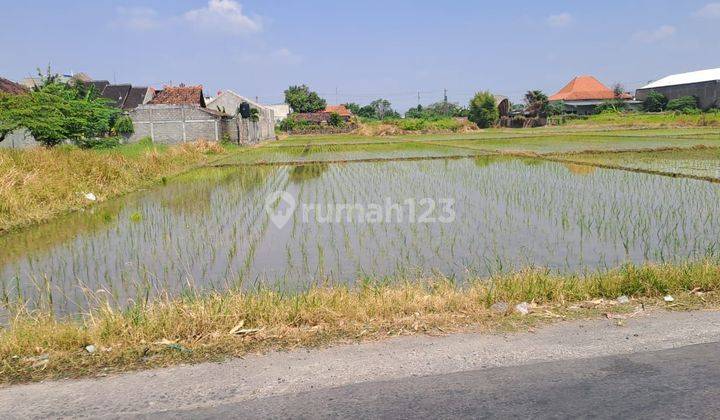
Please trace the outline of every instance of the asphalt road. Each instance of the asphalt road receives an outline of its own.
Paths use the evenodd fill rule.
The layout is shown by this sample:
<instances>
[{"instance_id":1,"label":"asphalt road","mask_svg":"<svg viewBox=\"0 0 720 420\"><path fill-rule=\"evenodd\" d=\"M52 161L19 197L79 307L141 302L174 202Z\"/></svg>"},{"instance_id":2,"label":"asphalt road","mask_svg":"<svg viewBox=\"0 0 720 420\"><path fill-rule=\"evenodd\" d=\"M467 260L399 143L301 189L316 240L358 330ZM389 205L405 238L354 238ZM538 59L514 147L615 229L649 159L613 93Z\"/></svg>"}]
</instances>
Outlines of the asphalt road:
<instances>
[{"instance_id":1,"label":"asphalt road","mask_svg":"<svg viewBox=\"0 0 720 420\"><path fill-rule=\"evenodd\" d=\"M336 417L340 418L555 417L662 417L720 417L720 311L676 312L646 312L624 321L601 319L560 322L530 331L500 334L467 333L438 336L417 335L356 344L253 355L221 362L182 366L101 377L0 387L0 419L61 418L307 418Z\"/></svg>"},{"instance_id":2,"label":"asphalt road","mask_svg":"<svg viewBox=\"0 0 720 420\"><path fill-rule=\"evenodd\" d=\"M363 383L305 393L285 395L189 411L165 412L163 416L178 418L387 418L391 419L488 418L522 417L527 418L717 418L720 412L720 343L710 343L660 351L636 353L628 355L542 363L530 365L496 368L432 376L414 377L391 381Z\"/></svg>"}]
</instances>

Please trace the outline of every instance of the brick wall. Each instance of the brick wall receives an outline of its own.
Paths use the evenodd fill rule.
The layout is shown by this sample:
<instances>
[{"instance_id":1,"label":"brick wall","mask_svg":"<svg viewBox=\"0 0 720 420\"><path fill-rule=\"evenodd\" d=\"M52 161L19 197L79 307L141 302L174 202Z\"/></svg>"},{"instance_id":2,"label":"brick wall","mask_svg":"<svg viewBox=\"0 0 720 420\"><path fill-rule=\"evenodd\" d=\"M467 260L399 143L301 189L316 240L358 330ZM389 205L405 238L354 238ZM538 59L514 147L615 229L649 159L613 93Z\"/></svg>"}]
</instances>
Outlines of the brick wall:
<instances>
[{"instance_id":1,"label":"brick wall","mask_svg":"<svg viewBox=\"0 0 720 420\"><path fill-rule=\"evenodd\" d=\"M712 108L720 107L720 81L711 81L707 82L662 87L651 89L640 89L636 91L636 99L643 102L647 97L649 92L655 91L664 95L670 100L686 96L694 96L698 98L700 108L705 110Z\"/></svg>"},{"instance_id":2,"label":"brick wall","mask_svg":"<svg viewBox=\"0 0 720 420\"><path fill-rule=\"evenodd\" d=\"M129 142L136 142L145 137L151 137L155 143L174 144L200 140L221 141L225 139L242 144L254 144L264 140L275 139L274 128L269 133L269 128L262 124L220 115L211 111L191 106L169 105L142 105L129 113L134 125L134 134L129 138Z\"/></svg>"}]
</instances>

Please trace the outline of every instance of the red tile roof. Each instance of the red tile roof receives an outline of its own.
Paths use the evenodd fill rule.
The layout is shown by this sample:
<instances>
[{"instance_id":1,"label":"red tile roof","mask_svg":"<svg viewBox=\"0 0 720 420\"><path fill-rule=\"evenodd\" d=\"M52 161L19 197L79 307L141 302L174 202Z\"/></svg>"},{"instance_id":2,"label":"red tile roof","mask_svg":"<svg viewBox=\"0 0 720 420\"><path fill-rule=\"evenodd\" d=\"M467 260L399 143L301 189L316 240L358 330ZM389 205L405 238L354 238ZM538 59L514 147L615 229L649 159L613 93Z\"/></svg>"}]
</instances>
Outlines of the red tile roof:
<instances>
[{"instance_id":1,"label":"red tile roof","mask_svg":"<svg viewBox=\"0 0 720 420\"><path fill-rule=\"evenodd\" d=\"M343 117L349 117L353 115L351 111L347 109L344 105L328 105L323 112L328 113L336 113Z\"/></svg>"},{"instance_id":2,"label":"red tile roof","mask_svg":"<svg viewBox=\"0 0 720 420\"><path fill-rule=\"evenodd\" d=\"M184 105L194 105L202 107L205 107L204 94L203 96L202 86L181 86L174 87L172 86L167 86L162 90L157 92L154 98L148 103L151 104Z\"/></svg>"},{"instance_id":3,"label":"red tile roof","mask_svg":"<svg viewBox=\"0 0 720 420\"><path fill-rule=\"evenodd\" d=\"M19 95L23 94L28 93L28 89L27 89L21 85L6 79L0 77L0 93L5 93L15 95Z\"/></svg>"},{"instance_id":4,"label":"red tile roof","mask_svg":"<svg viewBox=\"0 0 720 420\"><path fill-rule=\"evenodd\" d=\"M556 101L603 100L615 99L615 95L613 91L604 85L592 76L577 76L558 92L550 97L549 100ZM631 99L630 94L623 94L621 99Z\"/></svg>"}]
</instances>

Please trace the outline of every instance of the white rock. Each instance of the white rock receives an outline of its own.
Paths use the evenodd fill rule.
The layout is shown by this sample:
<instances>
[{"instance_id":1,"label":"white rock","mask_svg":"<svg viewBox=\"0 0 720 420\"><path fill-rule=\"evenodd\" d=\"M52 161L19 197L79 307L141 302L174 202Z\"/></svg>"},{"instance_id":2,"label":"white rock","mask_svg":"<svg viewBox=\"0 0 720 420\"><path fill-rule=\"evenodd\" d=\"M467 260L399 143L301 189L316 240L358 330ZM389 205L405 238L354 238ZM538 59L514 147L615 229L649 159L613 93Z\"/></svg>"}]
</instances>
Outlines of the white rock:
<instances>
[{"instance_id":1,"label":"white rock","mask_svg":"<svg viewBox=\"0 0 720 420\"><path fill-rule=\"evenodd\" d=\"M97 197L92 193L85 193L84 196L87 200L92 201L96 201L97 199Z\"/></svg>"},{"instance_id":2,"label":"white rock","mask_svg":"<svg viewBox=\"0 0 720 420\"><path fill-rule=\"evenodd\" d=\"M669 295L668 295L664 297L664 301L667 302L673 302L675 300L673 296Z\"/></svg>"},{"instance_id":3,"label":"white rock","mask_svg":"<svg viewBox=\"0 0 720 420\"><path fill-rule=\"evenodd\" d=\"M515 311L523 315L525 315L529 314L530 310L529 304L527 302L523 302L521 303L516 305L515 307Z\"/></svg>"},{"instance_id":4,"label":"white rock","mask_svg":"<svg viewBox=\"0 0 720 420\"><path fill-rule=\"evenodd\" d=\"M85 349L86 351L91 354L95 352L96 351L96 347L93 345L89 345L85 347Z\"/></svg>"},{"instance_id":5,"label":"white rock","mask_svg":"<svg viewBox=\"0 0 720 420\"><path fill-rule=\"evenodd\" d=\"M621 295L623 296L620 296L616 299L619 304L626 304L630 302L629 298L625 295Z\"/></svg>"}]
</instances>

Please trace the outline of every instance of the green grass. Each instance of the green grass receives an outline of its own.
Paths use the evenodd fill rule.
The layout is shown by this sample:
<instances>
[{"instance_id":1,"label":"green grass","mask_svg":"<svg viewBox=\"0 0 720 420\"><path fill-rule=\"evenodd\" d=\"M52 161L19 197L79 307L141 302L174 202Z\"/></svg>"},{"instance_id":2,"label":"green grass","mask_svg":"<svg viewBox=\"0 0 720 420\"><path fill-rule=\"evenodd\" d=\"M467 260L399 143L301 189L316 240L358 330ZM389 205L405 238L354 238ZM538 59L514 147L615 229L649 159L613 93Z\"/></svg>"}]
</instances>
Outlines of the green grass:
<instances>
[{"instance_id":1,"label":"green grass","mask_svg":"<svg viewBox=\"0 0 720 420\"><path fill-rule=\"evenodd\" d=\"M668 174L690 176L694 177L720 179L720 148L692 148L690 149L642 152L608 153L596 153L561 155L556 156L560 159L570 160L577 163L584 163L595 165L660 172Z\"/></svg>"},{"instance_id":2,"label":"green grass","mask_svg":"<svg viewBox=\"0 0 720 420\"><path fill-rule=\"evenodd\" d=\"M91 193L97 197L97 201L103 201L135 190L161 179L187 170L215 159L214 155L227 152L215 143L197 142L172 147L141 144L123 146L109 150L81 150L74 147L40 148L25 150L0 150L0 233L50 219L64 213L92 205L93 201L86 199L84 194Z\"/></svg>"},{"instance_id":3,"label":"green grass","mask_svg":"<svg viewBox=\"0 0 720 420\"><path fill-rule=\"evenodd\" d=\"M714 112L695 115L690 115L670 113L604 113L590 116L586 119L572 120L567 123L568 126L664 126L672 127L675 126L720 126L720 112Z\"/></svg>"},{"instance_id":4,"label":"green grass","mask_svg":"<svg viewBox=\"0 0 720 420\"><path fill-rule=\"evenodd\" d=\"M668 294L675 296L677 305L685 302L706 307L716 304L715 292L720 289L720 266L714 260L675 265L626 266L609 272L562 277L540 269L527 270L474 281L464 288L445 278L425 279L365 280L357 287L317 287L300 293L286 294L270 290L232 291L202 295L187 293L176 299L167 298L121 310L103 302L101 293L94 295L96 306L80 319L57 318L43 311L29 312L15 308L7 328L0 331L0 383L12 383L82 376L238 356L254 351L319 345L348 340L377 339L394 335L433 331L491 330L540 322L548 316L587 316L588 312L571 312L581 303L601 298L612 299L624 295L652 304ZM518 302L531 302L538 314L523 318L494 312L489 308L496 302L507 302L510 309ZM701 303L692 298L700 291L706 295ZM97 350L90 355L84 348L90 344Z\"/></svg>"}]
</instances>

